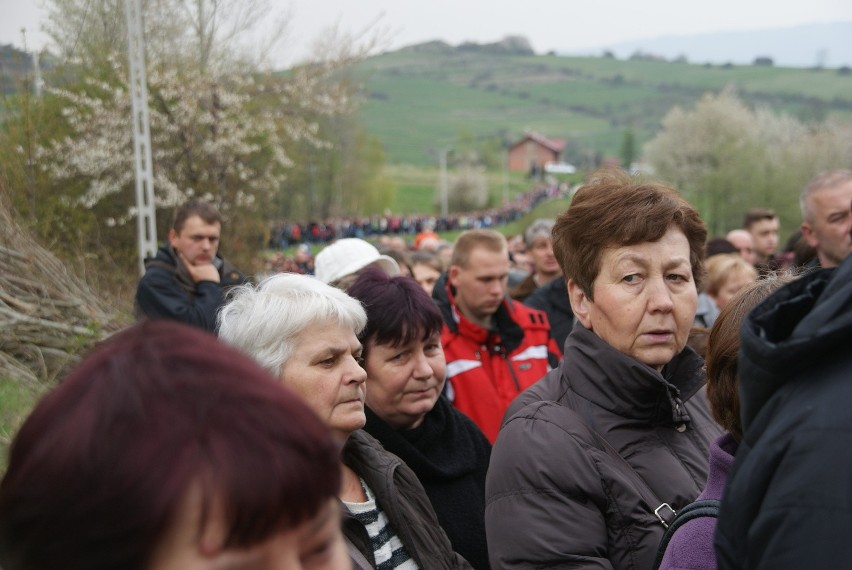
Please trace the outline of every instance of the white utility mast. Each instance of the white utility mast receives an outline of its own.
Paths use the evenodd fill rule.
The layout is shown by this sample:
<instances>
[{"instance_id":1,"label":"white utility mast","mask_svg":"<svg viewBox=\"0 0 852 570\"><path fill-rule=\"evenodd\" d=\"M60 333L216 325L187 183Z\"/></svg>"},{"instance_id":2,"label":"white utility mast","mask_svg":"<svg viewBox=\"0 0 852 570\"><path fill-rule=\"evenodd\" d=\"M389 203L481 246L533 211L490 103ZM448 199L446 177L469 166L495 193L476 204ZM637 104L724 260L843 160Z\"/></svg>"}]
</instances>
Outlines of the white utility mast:
<instances>
[{"instance_id":1,"label":"white utility mast","mask_svg":"<svg viewBox=\"0 0 852 570\"><path fill-rule=\"evenodd\" d=\"M145 61L144 54L145 50L140 0L124 0L127 19L127 25L130 83L132 100L132 116L136 180L137 226L140 274L144 274L144 258L156 255L157 242L152 163Z\"/></svg>"}]
</instances>

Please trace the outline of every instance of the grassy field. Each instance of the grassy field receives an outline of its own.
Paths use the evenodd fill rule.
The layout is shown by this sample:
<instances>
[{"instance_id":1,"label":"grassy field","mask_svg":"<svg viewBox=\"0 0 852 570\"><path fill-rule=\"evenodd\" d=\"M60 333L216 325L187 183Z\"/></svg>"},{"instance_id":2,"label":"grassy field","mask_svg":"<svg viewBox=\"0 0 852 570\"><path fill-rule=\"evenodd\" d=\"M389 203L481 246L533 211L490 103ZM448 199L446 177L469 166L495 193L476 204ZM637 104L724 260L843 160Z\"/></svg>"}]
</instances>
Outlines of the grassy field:
<instances>
[{"instance_id":1,"label":"grassy field","mask_svg":"<svg viewBox=\"0 0 852 570\"><path fill-rule=\"evenodd\" d=\"M358 71L365 84L367 100L360 113L366 128L383 142L390 163L424 165L434 162L437 149L452 146L464 132L478 136L495 135L511 141L527 130L537 130L548 136L566 138L571 145L618 156L625 129L632 129L639 145L651 139L659 129L662 118L674 106L692 107L703 94L731 87L749 104L763 106L807 120L852 121L852 76L833 69L809 69L756 66L717 66L649 61L632 61L587 57L531 56L499 56L448 49L404 50L373 57L362 63Z\"/></svg>"},{"instance_id":2,"label":"grassy field","mask_svg":"<svg viewBox=\"0 0 852 570\"><path fill-rule=\"evenodd\" d=\"M42 393L40 389L33 388L20 382L0 377L0 475L4 471L7 464L8 452L8 447L17 430Z\"/></svg>"},{"instance_id":3,"label":"grassy field","mask_svg":"<svg viewBox=\"0 0 852 570\"><path fill-rule=\"evenodd\" d=\"M437 204L440 170L435 166L425 166L392 164L387 166L384 173L396 183L396 192L393 202L387 206L392 212L402 214L435 213L439 211ZM527 192L532 186L532 182L523 173L509 173L504 185L504 172L487 172L486 176L491 203L496 205L502 202L504 191L511 200L519 193Z\"/></svg>"}]
</instances>

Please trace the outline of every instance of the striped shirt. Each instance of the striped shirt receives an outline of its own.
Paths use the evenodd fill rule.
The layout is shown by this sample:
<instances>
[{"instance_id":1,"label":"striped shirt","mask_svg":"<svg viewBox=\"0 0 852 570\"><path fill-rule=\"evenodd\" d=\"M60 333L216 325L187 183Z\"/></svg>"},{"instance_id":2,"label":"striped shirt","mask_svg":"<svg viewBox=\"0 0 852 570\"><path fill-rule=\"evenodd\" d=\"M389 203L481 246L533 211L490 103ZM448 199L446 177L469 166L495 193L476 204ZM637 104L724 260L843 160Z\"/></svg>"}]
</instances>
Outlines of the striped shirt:
<instances>
[{"instance_id":1,"label":"striped shirt","mask_svg":"<svg viewBox=\"0 0 852 570\"><path fill-rule=\"evenodd\" d=\"M384 513L379 507L372 492L363 479L360 480L367 497L367 502L361 503L343 501L344 504L357 520L363 524L371 540L377 570L419 570L418 565L410 556Z\"/></svg>"}]
</instances>

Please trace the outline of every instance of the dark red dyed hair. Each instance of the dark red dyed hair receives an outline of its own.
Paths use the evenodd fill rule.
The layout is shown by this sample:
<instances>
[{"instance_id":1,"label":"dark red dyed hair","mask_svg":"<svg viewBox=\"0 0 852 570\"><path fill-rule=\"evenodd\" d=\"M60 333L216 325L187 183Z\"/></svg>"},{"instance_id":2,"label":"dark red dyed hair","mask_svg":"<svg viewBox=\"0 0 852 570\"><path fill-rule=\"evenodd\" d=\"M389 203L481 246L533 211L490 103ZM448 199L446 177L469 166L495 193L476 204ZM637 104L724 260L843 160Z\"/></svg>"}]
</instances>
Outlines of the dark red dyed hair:
<instances>
[{"instance_id":1,"label":"dark red dyed hair","mask_svg":"<svg viewBox=\"0 0 852 570\"><path fill-rule=\"evenodd\" d=\"M440 333L443 321L440 312L432 299L415 280L409 277L403 276L390 277L380 269L370 268L359 276L346 292L361 302L367 314L367 325L359 336L363 349L365 358L371 343L396 347L405 345L415 340L425 340L435 333Z\"/></svg>"},{"instance_id":2,"label":"dark red dyed hair","mask_svg":"<svg viewBox=\"0 0 852 570\"><path fill-rule=\"evenodd\" d=\"M213 503L221 504L227 531L224 547L244 547L256 544L315 515L324 503L337 494L340 481L339 450L326 426L299 399L249 359L201 331L168 321L149 322L122 332L96 349L73 370L66 380L40 402L19 431L11 447L8 470L0 486L0 564L7 570L53 570L58 568L145 569L182 505L191 485L201 486L203 501L200 537Z\"/></svg>"}]
</instances>

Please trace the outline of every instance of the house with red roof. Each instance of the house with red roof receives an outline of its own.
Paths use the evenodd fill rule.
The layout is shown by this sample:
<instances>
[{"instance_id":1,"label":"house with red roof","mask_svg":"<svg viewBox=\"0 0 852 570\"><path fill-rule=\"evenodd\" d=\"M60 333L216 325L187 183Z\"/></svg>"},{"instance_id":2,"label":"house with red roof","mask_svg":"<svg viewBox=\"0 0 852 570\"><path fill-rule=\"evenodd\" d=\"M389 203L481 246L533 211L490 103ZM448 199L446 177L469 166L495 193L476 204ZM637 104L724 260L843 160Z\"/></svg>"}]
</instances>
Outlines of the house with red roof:
<instances>
[{"instance_id":1,"label":"house with red roof","mask_svg":"<svg viewBox=\"0 0 852 570\"><path fill-rule=\"evenodd\" d=\"M508 152L508 167L509 171L528 172L542 172L546 163L551 162L561 162L561 157L566 145L565 139L550 139L534 132L527 132L523 138L509 147Z\"/></svg>"}]
</instances>

